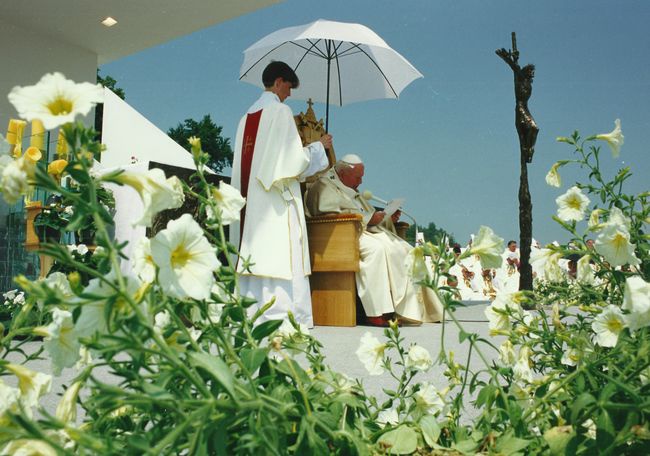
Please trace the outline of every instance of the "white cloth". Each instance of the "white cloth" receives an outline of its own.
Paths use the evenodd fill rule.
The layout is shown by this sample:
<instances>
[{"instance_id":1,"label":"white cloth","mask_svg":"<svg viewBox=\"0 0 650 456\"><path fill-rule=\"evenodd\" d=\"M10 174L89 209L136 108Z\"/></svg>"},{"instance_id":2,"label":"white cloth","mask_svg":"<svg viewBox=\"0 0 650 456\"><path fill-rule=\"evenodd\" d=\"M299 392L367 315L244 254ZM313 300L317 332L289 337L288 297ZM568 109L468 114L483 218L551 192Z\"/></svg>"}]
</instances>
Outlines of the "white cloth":
<instances>
[{"instance_id":1,"label":"white cloth","mask_svg":"<svg viewBox=\"0 0 650 456\"><path fill-rule=\"evenodd\" d=\"M413 285L403 261L413 247L383 226L366 226L375 210L356 191L344 185L340 180L334 169L331 169L310 186L305 196L306 212L312 216L328 213L357 213L362 215L365 229L360 236L359 242L360 254L360 270L355 276L358 294L367 316L372 317L394 312L401 316L412 320L430 322L440 321L442 314L442 305L433 292L429 289Z\"/></svg>"},{"instance_id":2,"label":"white cloth","mask_svg":"<svg viewBox=\"0 0 650 456\"><path fill-rule=\"evenodd\" d=\"M257 320L256 324L271 319L286 319L287 312L292 310L298 322L309 326L313 324L309 284L307 276L311 273L303 208L299 181L327 166L327 158L322 144L318 142L303 148L290 108L282 103L276 95L265 91L247 112L240 122L235 144L232 179L232 185L241 191L242 185L241 179L242 143L248 114L262 110L256 137L249 181L243 233L240 240L240 222L230 225L230 242L240 247L240 258L236 267L240 275L240 294L257 299L258 303L249 309L250 315L275 296L275 303L265 315ZM250 257L253 264L248 272L243 269L243 260Z\"/></svg>"}]
</instances>

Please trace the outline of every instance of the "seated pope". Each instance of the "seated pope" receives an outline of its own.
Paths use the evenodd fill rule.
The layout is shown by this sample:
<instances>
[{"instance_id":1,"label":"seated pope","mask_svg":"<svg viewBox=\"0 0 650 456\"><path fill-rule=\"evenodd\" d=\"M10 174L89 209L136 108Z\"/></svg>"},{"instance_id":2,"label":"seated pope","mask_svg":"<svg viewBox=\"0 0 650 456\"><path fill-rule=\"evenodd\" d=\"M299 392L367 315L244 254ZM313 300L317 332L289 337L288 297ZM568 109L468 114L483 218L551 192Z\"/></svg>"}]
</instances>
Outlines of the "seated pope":
<instances>
[{"instance_id":1,"label":"seated pope","mask_svg":"<svg viewBox=\"0 0 650 456\"><path fill-rule=\"evenodd\" d=\"M338 213L354 213L362 215L364 228L359 240L360 258L360 270L356 274L357 291L370 325L386 326L387 320L395 316L405 323L437 322L442 319L442 304L431 290L412 283L405 267L405 259L412 246L395 234L391 219L382 211L377 211L358 192L364 173L364 165L357 155L350 154L345 156L310 186L305 195L306 215L311 216Z\"/></svg>"}]
</instances>

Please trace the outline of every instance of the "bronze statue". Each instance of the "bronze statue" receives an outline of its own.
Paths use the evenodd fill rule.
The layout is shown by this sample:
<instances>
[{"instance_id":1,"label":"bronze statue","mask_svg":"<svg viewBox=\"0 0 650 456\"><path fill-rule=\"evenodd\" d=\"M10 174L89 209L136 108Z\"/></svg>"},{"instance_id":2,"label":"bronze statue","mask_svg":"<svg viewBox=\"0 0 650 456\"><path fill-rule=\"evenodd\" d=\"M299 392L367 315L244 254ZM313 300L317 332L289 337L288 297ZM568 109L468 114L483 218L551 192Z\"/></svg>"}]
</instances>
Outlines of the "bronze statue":
<instances>
[{"instance_id":1,"label":"bronze statue","mask_svg":"<svg viewBox=\"0 0 650 456\"><path fill-rule=\"evenodd\" d=\"M530 264L530 257L532 238L532 203L528 185L527 170L527 164L532 162L536 140L539 129L528 108L528 101L532 92L532 83L535 69L534 65L529 64L521 68L518 63L519 53L516 46L516 35L512 31L512 51L502 48L495 51L510 67L513 71L516 103L515 112L515 122L520 144L520 159L521 169L519 193L520 254L520 275L519 290L532 290L533 286L532 268Z\"/></svg>"},{"instance_id":2,"label":"bronze statue","mask_svg":"<svg viewBox=\"0 0 650 456\"><path fill-rule=\"evenodd\" d=\"M532 92L532 83L534 76L535 69L534 65L529 64L521 68L518 63L519 53L516 47L516 37L514 31L512 34L512 51L508 51L503 48L496 50L496 54L504 60L511 68L514 74L514 81L516 104L515 112L516 116L515 121L521 148L527 163L531 163L533 156L535 143L539 129L535 121L528 108L528 101Z\"/></svg>"}]
</instances>

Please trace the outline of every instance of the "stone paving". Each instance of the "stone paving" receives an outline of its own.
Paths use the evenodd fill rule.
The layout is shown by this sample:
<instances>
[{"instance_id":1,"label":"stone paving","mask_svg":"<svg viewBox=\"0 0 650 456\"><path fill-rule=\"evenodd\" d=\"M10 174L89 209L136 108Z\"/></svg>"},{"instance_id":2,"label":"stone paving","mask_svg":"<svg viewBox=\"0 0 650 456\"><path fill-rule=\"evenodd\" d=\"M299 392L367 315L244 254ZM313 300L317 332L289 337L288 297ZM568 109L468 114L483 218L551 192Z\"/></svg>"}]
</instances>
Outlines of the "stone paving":
<instances>
[{"instance_id":1,"label":"stone paving","mask_svg":"<svg viewBox=\"0 0 650 456\"><path fill-rule=\"evenodd\" d=\"M323 350L327 363L335 370L346 374L351 377L360 379L368 393L379 397L383 396L382 388L392 389L397 385L388 373L380 376L370 376L358 359L355 353L365 332L370 332L382 341L384 328L360 326L350 328L332 327L315 327L309 332L323 343ZM429 323L416 327L402 327L401 332L406 344L416 343L427 349L434 359L439 354L443 324L439 323ZM481 336L489 339L488 327L484 312L487 302L469 302L466 307L459 308L455 313L466 331L477 333ZM459 330L452 321L446 321L445 326L445 350L454 352L456 363L465 364L468 351L468 343L459 343ZM54 412L64 390L63 385L69 385L75 374L74 369L65 369L60 377L53 377L52 390L41 402L50 413ZM416 380L429 382L441 389L446 386L446 380L443 375L444 367L435 366L429 372L417 375ZM51 373L49 360L38 360L30 363L29 367L40 372ZM483 363L478 357L473 356L470 364L472 369L480 369ZM97 370L104 381L111 382L110 374L105 368L102 375L102 370ZM33 342L23 348L27 351L36 350L39 343ZM12 385L14 379L8 376L2 379ZM485 350L490 357L496 357L496 352ZM13 360L21 359L17 356L12 356ZM497 344L502 341L494 340Z\"/></svg>"}]
</instances>

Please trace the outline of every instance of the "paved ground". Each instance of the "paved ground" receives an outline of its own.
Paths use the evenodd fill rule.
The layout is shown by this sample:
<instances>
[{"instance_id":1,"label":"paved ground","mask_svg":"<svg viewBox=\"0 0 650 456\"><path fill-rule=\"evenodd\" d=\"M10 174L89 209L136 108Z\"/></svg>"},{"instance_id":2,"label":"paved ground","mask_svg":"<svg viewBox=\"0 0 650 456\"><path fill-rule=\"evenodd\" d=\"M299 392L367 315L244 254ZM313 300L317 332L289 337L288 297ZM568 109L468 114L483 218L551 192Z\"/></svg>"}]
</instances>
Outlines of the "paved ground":
<instances>
[{"instance_id":1,"label":"paved ground","mask_svg":"<svg viewBox=\"0 0 650 456\"><path fill-rule=\"evenodd\" d=\"M355 354L363 334L368 331L381 340L383 336L383 328L358 326L351 328L329 327L315 327L310 333L322 342L327 363L335 370L362 381L368 393L379 396L383 395L382 388L394 389L396 383L387 373L381 376L370 376L358 359ZM416 343L427 349L435 360L440 348L443 324L424 324L418 327L405 327L400 330L407 344ZM489 339L487 323L484 313L487 302L469 302L466 307L459 308L455 314L467 332L474 332ZM456 361L462 365L466 362L468 343L459 343L458 335L459 331L453 322L448 321L445 325L445 350L454 352ZM49 412L54 413L64 386L69 385L75 373L73 369L65 369L60 377L54 377L51 393L45 397L42 403ZM446 382L442 367L434 367L431 371L418 375L417 380L430 382L440 388L445 388ZM29 367L40 372L50 373L50 364L48 360L30 362ZM483 363L474 355L471 365L474 369L479 369ZM24 348L28 351L37 349L38 343L32 343ZM11 377L5 377L2 379L8 383L13 383ZM104 380L111 381L107 372ZM496 354L487 352L492 356Z\"/></svg>"}]
</instances>

